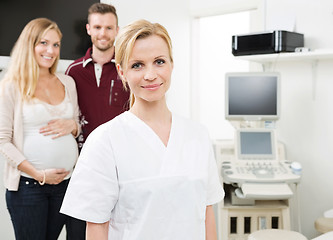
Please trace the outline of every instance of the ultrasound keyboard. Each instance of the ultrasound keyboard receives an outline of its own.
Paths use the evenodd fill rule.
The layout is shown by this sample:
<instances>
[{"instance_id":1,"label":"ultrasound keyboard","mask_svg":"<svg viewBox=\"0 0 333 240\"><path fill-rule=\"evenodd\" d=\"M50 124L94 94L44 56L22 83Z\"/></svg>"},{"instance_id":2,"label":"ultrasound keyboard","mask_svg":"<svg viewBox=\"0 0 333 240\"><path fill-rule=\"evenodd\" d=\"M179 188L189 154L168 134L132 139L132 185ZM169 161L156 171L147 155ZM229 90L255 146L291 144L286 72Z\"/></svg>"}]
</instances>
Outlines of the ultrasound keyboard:
<instances>
[{"instance_id":1,"label":"ultrasound keyboard","mask_svg":"<svg viewBox=\"0 0 333 240\"><path fill-rule=\"evenodd\" d=\"M236 160L232 161L222 161L221 172L222 176L225 183L238 183L261 182L272 183L276 182L295 183L300 181L300 175L293 173L290 166L292 162L288 161L268 160Z\"/></svg>"}]
</instances>

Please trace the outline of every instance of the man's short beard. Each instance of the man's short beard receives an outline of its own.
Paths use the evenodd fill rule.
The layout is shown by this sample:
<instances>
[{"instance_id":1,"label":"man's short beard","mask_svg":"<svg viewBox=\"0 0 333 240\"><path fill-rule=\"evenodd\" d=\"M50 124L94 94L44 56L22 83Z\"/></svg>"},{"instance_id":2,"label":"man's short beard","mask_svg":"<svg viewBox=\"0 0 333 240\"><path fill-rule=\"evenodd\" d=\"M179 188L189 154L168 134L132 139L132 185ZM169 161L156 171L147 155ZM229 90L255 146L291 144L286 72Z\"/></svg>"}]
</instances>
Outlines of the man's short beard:
<instances>
[{"instance_id":1,"label":"man's short beard","mask_svg":"<svg viewBox=\"0 0 333 240\"><path fill-rule=\"evenodd\" d=\"M112 46L108 46L108 47L101 48L95 45L95 46L98 50L103 52L109 50L111 47L112 49Z\"/></svg>"}]
</instances>

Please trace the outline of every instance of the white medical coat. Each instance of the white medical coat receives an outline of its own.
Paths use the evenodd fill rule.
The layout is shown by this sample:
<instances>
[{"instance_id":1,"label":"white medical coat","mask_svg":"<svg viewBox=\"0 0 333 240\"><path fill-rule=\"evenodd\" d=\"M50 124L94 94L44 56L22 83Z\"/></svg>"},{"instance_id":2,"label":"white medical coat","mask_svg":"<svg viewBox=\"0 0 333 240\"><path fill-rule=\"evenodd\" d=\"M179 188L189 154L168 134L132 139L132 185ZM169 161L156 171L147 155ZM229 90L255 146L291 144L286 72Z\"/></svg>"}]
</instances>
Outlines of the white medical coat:
<instances>
[{"instance_id":1,"label":"white medical coat","mask_svg":"<svg viewBox=\"0 0 333 240\"><path fill-rule=\"evenodd\" d=\"M208 133L204 127L191 121L173 114L170 135L167 148L151 128L130 112L126 112L94 130L89 136L83 148L68 187L61 210L62 213L90 222L102 223L110 220L109 239L118 240L205 240L205 218L206 206L219 202L224 196L224 192L219 180L211 143Z\"/></svg>"}]
</instances>

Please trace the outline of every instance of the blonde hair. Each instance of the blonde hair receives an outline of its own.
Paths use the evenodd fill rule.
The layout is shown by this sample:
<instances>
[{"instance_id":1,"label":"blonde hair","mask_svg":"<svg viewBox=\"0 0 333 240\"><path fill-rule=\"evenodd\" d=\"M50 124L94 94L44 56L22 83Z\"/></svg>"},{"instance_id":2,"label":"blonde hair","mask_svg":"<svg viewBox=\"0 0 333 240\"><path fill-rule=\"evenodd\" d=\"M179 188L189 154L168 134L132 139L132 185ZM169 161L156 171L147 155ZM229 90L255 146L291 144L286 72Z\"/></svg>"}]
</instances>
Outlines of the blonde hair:
<instances>
[{"instance_id":1,"label":"blonde hair","mask_svg":"<svg viewBox=\"0 0 333 240\"><path fill-rule=\"evenodd\" d=\"M119 64L122 69L126 69L128 66L129 59L131 55L134 45L137 39L147 38L148 37L154 35L161 37L166 43L168 47L170 59L171 63L173 63L172 48L172 44L171 39L166 29L161 25L157 23L152 23L146 20L138 20L121 29L116 39L115 48L115 60L116 64ZM130 100L130 107L134 105L135 98L133 93L131 93ZM124 79L122 79L123 84L126 89L127 85Z\"/></svg>"},{"instance_id":2,"label":"blonde hair","mask_svg":"<svg viewBox=\"0 0 333 240\"><path fill-rule=\"evenodd\" d=\"M12 50L10 63L7 71L2 81L10 81L14 82L20 93L22 97L23 101L28 101L34 97L36 87L39 74L39 66L35 58L35 47L40 41L47 31L51 30L55 30L58 34L61 40L62 34L59 28L56 23L46 18L36 18L38 19L31 20L24 28L21 33ZM51 74L55 73L60 56L58 56L53 64L49 70Z\"/></svg>"}]
</instances>

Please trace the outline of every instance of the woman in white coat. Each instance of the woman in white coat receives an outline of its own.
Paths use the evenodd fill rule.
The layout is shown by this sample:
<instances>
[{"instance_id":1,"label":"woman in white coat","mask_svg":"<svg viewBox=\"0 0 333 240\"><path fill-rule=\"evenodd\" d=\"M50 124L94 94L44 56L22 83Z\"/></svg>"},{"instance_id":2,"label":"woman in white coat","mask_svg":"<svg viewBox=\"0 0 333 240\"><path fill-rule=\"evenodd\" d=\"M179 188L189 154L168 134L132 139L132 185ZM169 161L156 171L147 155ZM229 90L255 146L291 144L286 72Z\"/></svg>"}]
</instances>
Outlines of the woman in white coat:
<instances>
[{"instance_id":1,"label":"woman in white coat","mask_svg":"<svg viewBox=\"0 0 333 240\"><path fill-rule=\"evenodd\" d=\"M138 240L206 240L216 239L215 221L212 205L223 199L224 192L219 180L211 143L207 130L199 124L172 113L168 108L165 95L170 86L173 63L171 40L165 28L159 24L153 24L144 20L139 20L123 28L116 41L116 60L117 68L125 86L129 86L131 93L131 109L97 128L88 138L81 153L62 206L61 212L87 221L87 239Z\"/></svg>"}]
</instances>

